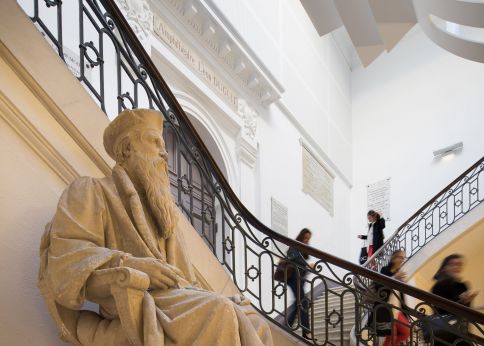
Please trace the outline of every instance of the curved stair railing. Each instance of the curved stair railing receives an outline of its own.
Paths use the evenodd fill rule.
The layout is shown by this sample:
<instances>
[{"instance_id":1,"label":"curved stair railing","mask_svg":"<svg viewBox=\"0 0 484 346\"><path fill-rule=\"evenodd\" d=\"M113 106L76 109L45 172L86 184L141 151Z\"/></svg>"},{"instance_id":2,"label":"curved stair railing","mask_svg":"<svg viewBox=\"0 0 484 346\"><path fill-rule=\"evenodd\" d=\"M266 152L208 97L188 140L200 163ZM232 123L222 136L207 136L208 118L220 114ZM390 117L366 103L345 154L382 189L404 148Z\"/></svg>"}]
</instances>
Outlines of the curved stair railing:
<instances>
[{"instance_id":1,"label":"curved stair railing","mask_svg":"<svg viewBox=\"0 0 484 346\"><path fill-rule=\"evenodd\" d=\"M420 301L418 305L405 310L410 320L408 327L412 332L408 345L422 344L424 333L428 342L439 341L439 335L434 335L429 320L424 314L437 314L437 307L443 308L474 327L474 335L459 327L461 323L447 325L442 327L458 339L484 346L484 314L413 287L285 237L269 229L248 211L230 187L216 163L162 77L113 0L83 0L64 2L60 0L32 0L31 5L24 8L62 59L67 60L64 48L72 38L65 37L71 33L78 42L79 62L80 68L74 74L106 114L111 117L124 108L146 107L160 110L165 117L164 130L165 141L173 144L176 149L169 162L174 171L176 202L232 277L234 282L262 315L304 342L316 345L343 345L344 331L343 299L345 295L353 295L356 320L355 330L358 340L367 345L375 345L377 331L374 324L365 325L358 318L363 312L377 309L400 310L399 304L390 304L384 296L399 291ZM288 246L295 248L317 259L313 268L306 268L311 275L302 277L295 271L298 280L304 280L309 286L310 340L303 339L300 334L300 322L288 327L286 310L291 299L287 285L287 270L299 266L288 259L283 248ZM313 309L314 287L323 285L325 299L341 300L340 306L329 312L327 306L323 319L315 320ZM284 279L280 282L273 279L279 261L288 261ZM370 294L372 289L367 282L376 282L386 288L378 294ZM325 335L316 340L313 332L316 325L324 326ZM305 302L297 301L298 321L306 308ZM339 341L329 341L328 334L330 330L339 332ZM340 286L339 290L332 290L333 286ZM278 320L277 316L284 316L283 321Z\"/></svg>"},{"instance_id":2,"label":"curved stair railing","mask_svg":"<svg viewBox=\"0 0 484 346\"><path fill-rule=\"evenodd\" d=\"M484 157L481 157L478 161L448 185L402 224L383 245L363 266L379 271L383 266L387 265L392 253L399 248L406 252L406 262L419 252L419 251L452 225L484 201Z\"/></svg>"}]
</instances>

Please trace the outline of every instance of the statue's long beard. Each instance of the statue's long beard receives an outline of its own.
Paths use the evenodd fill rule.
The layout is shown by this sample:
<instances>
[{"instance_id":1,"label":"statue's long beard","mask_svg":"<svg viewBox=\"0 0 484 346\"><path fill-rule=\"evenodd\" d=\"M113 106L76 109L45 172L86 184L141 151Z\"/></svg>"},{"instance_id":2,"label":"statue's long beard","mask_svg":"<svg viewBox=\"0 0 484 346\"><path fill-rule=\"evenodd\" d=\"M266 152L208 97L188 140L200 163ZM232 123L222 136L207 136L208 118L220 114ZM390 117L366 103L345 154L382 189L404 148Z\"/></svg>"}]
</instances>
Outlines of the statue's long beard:
<instances>
[{"instance_id":1,"label":"statue's long beard","mask_svg":"<svg viewBox=\"0 0 484 346\"><path fill-rule=\"evenodd\" d=\"M128 173L136 188L144 195L147 202L149 211L156 224L158 233L163 239L167 239L172 235L177 224L178 216L175 203L173 202L170 190L170 185L168 171L168 166L165 160L160 157L153 158L152 156L137 152L129 160L129 165L123 165L127 169Z\"/></svg>"}]
</instances>

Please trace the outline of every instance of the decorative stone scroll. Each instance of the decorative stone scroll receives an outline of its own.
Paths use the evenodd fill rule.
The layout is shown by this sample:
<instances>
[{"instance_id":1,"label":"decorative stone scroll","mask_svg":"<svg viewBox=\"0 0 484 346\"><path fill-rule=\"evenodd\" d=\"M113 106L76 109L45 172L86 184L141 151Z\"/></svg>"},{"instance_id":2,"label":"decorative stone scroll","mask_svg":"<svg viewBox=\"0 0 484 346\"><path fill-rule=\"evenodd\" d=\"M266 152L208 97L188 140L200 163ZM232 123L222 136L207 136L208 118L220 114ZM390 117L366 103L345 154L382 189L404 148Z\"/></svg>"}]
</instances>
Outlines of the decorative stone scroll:
<instances>
[{"instance_id":1,"label":"decorative stone scroll","mask_svg":"<svg viewBox=\"0 0 484 346\"><path fill-rule=\"evenodd\" d=\"M334 178L310 150L304 146L302 146L303 166L303 191L309 195L326 209L332 217L334 212L333 201L333 190Z\"/></svg>"},{"instance_id":2,"label":"decorative stone scroll","mask_svg":"<svg viewBox=\"0 0 484 346\"><path fill-rule=\"evenodd\" d=\"M244 99L238 99L237 110L239 116L243 119L244 123L244 135L248 136L251 140L255 140L256 133L257 127L257 121L258 113L251 107L249 105Z\"/></svg>"},{"instance_id":3,"label":"decorative stone scroll","mask_svg":"<svg viewBox=\"0 0 484 346\"><path fill-rule=\"evenodd\" d=\"M150 54L151 52L150 34L153 29L153 14L147 1L145 0L115 0L118 6L125 17L138 38L146 51Z\"/></svg>"}]
</instances>

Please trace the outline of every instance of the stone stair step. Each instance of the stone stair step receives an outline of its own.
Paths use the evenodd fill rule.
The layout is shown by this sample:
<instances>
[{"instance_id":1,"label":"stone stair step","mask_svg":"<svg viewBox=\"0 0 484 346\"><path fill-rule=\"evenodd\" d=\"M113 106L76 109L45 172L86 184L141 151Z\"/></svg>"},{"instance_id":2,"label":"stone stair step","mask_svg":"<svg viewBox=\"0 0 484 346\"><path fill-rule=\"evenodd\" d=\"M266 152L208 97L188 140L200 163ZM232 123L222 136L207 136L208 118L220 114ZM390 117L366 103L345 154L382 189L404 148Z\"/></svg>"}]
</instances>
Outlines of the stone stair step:
<instances>
[{"instance_id":1,"label":"stone stair step","mask_svg":"<svg viewBox=\"0 0 484 346\"><path fill-rule=\"evenodd\" d=\"M319 319L315 318L314 321L314 323L315 327L320 328L325 328L326 324L324 320L325 319ZM353 319L346 319L343 321L343 325L346 327L351 328L355 323ZM328 323L328 328L331 329L335 329L331 326L332 325Z\"/></svg>"},{"instance_id":2,"label":"stone stair step","mask_svg":"<svg viewBox=\"0 0 484 346\"><path fill-rule=\"evenodd\" d=\"M315 326L319 326L326 325L325 319L321 317L319 318L315 317L314 320L314 324ZM346 325L346 324L352 327L355 323L355 322L354 318L346 317L345 318L343 321L343 324ZM332 325L328 323L329 324L330 328L334 328L330 326Z\"/></svg>"},{"instance_id":3,"label":"stone stair step","mask_svg":"<svg viewBox=\"0 0 484 346\"><path fill-rule=\"evenodd\" d=\"M328 339L339 339L341 335L340 331L334 330L336 331L329 331L328 329ZM343 339L349 339L350 337L350 335L351 329L347 331L345 329L343 332ZM316 331L317 330L314 331L315 335L319 335L321 337L325 337L326 333L325 331Z\"/></svg>"},{"instance_id":4,"label":"stone stair step","mask_svg":"<svg viewBox=\"0 0 484 346\"><path fill-rule=\"evenodd\" d=\"M348 346L350 345L350 334L355 322L355 300L353 295L345 294L342 300L337 294L343 292L347 288L334 288L328 296L322 295L315 300L312 308L314 312L314 334L318 344L323 343L327 341L335 345ZM341 334L341 324L339 324L334 328L329 324L326 332L325 316L326 318L326 310L330 313L335 309L338 313L342 311L343 317L343 331ZM341 344L341 335L343 338L343 344ZM327 302L327 309L326 306L326 300Z\"/></svg>"},{"instance_id":5,"label":"stone stair step","mask_svg":"<svg viewBox=\"0 0 484 346\"><path fill-rule=\"evenodd\" d=\"M355 307L354 305L346 306L343 305L342 309L343 313L344 314L349 313L353 313L353 315L355 311ZM315 313L319 313L324 314L326 311L326 307L323 305L317 305L313 306ZM333 311L333 309L337 311L337 312L341 312L341 306L328 306L328 308L327 310L329 313Z\"/></svg>"},{"instance_id":6,"label":"stone stair step","mask_svg":"<svg viewBox=\"0 0 484 346\"><path fill-rule=\"evenodd\" d=\"M334 303L335 304L340 304L341 300L339 297L334 297L336 298L331 297L327 299L328 304ZM355 300L353 299L343 299L342 302L345 303L350 303L354 304ZM315 300L314 299L314 303L321 302L326 302L326 299L324 298L319 298Z\"/></svg>"},{"instance_id":7,"label":"stone stair step","mask_svg":"<svg viewBox=\"0 0 484 346\"><path fill-rule=\"evenodd\" d=\"M340 301L341 299L344 301L355 301L355 297L348 295L343 296L343 297L336 295L329 295L328 297L324 296L320 296L314 299L315 301L324 300L328 299L328 301L336 301L334 300Z\"/></svg>"},{"instance_id":8,"label":"stone stair step","mask_svg":"<svg viewBox=\"0 0 484 346\"><path fill-rule=\"evenodd\" d=\"M355 306L355 302L347 302L343 301L343 304L340 304L340 302L333 302L335 303L328 302L328 307L332 307L332 309L338 307L338 309L342 306L344 307L342 308L353 306L353 307ZM317 306L318 308L320 307L324 308L326 306L326 302L324 301L315 301L313 305L316 309Z\"/></svg>"}]
</instances>

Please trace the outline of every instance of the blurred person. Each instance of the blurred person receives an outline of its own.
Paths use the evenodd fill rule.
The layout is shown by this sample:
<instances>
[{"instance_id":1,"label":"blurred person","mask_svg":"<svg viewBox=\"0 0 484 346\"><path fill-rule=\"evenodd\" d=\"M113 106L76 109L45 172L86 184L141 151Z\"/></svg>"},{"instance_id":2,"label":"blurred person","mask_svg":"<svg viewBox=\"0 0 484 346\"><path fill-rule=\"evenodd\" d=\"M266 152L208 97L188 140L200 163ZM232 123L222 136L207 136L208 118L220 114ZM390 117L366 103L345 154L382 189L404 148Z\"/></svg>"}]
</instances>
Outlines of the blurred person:
<instances>
[{"instance_id":1,"label":"blurred person","mask_svg":"<svg viewBox=\"0 0 484 346\"><path fill-rule=\"evenodd\" d=\"M467 284L462 281L460 275L464 266L463 256L459 254L451 254L444 259L439 269L434 276L436 282L432 288L432 293L433 293L447 299L469 307L473 299L477 296L477 292L473 292L468 288ZM448 314L448 312L442 308L438 308L438 314Z\"/></svg>"},{"instance_id":2,"label":"blurred person","mask_svg":"<svg viewBox=\"0 0 484 346\"><path fill-rule=\"evenodd\" d=\"M390 323L390 335L386 336L383 346L400 345L400 343L405 343L408 339L410 335L409 321L408 317L405 313L406 306L405 301L405 297L403 293L399 292L399 297L396 299L392 299L392 305L399 305L400 309L396 308L392 309L393 317L393 334L391 328L391 324L392 318L388 309L380 309L387 316L380 316ZM400 281L406 281L406 273L401 270L402 265L405 259L405 252L402 250L396 250L392 255L389 264L381 269L381 274L388 276ZM388 290L386 297L387 303L392 297L392 291ZM380 317L377 312L377 322Z\"/></svg>"},{"instance_id":3,"label":"blurred person","mask_svg":"<svg viewBox=\"0 0 484 346\"><path fill-rule=\"evenodd\" d=\"M471 291L466 283L462 281L461 274L464 267L464 259L462 255L458 254L452 254L444 258L439 269L433 277L436 282L432 288L432 293L465 306L470 307L473 300L479 292ZM437 307L437 313L441 316L432 325L434 336L438 339L434 341L434 346L441 346L449 344L454 344L458 337L446 331L444 327L449 324L452 324L456 317L443 308ZM459 346L471 345L467 342L462 341L455 344ZM460 328L464 333L467 328L466 324Z\"/></svg>"},{"instance_id":4,"label":"blurred person","mask_svg":"<svg viewBox=\"0 0 484 346\"><path fill-rule=\"evenodd\" d=\"M299 310L300 310L300 324L303 330L302 335L305 339L310 339L309 332L310 334L309 321L309 303L304 291L305 278L307 273L307 268L313 266L307 263L309 255L304 253L293 247L290 247L287 253L288 259L297 264L297 270L294 270L289 278L288 277L287 284L293 293L296 300L295 309L291 311L288 317L288 325L292 326ZM311 239L312 233L309 229L303 228L299 233L295 240L296 240L307 245ZM301 305L301 309L297 308Z\"/></svg>"}]
</instances>

